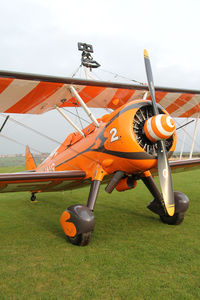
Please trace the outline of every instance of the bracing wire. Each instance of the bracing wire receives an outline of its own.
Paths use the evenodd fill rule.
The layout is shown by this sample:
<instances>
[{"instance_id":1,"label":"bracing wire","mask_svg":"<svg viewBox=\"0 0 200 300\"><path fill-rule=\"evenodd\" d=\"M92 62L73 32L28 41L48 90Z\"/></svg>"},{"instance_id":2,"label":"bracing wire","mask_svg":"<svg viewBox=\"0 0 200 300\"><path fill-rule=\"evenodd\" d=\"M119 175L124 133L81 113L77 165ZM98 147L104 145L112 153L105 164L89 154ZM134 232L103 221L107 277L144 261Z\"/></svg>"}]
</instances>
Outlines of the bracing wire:
<instances>
[{"instance_id":1,"label":"bracing wire","mask_svg":"<svg viewBox=\"0 0 200 300\"><path fill-rule=\"evenodd\" d=\"M75 105L75 109L80 123L81 127L82 131L83 129L83 125L80 117L78 111L77 107Z\"/></svg>"},{"instance_id":2,"label":"bracing wire","mask_svg":"<svg viewBox=\"0 0 200 300\"><path fill-rule=\"evenodd\" d=\"M72 78L76 76L76 75L79 71L81 67L81 64L77 69L72 75Z\"/></svg>"},{"instance_id":3,"label":"bracing wire","mask_svg":"<svg viewBox=\"0 0 200 300\"><path fill-rule=\"evenodd\" d=\"M57 144L61 144L62 143L48 136L47 135L40 132L35 129L32 128L27 125L16 120L11 117L9 117L9 120L14 123L27 129L47 139L48 139L53 142ZM5 115L1 114L3 117L7 117Z\"/></svg>"},{"instance_id":4,"label":"bracing wire","mask_svg":"<svg viewBox=\"0 0 200 300\"><path fill-rule=\"evenodd\" d=\"M14 139L4 135L1 133L0 132L0 136L8 140L20 145L24 147L26 147L26 145L25 144L18 141ZM29 148L34 151L39 153L40 154L44 154L42 152L32 147Z\"/></svg>"},{"instance_id":5,"label":"bracing wire","mask_svg":"<svg viewBox=\"0 0 200 300\"><path fill-rule=\"evenodd\" d=\"M185 129L185 134L188 139L192 141L192 137L190 133ZM195 145L195 146L199 148L200 150L200 146L199 141L198 143L196 138ZM191 146L191 143L190 145L188 141L185 141L185 143L187 146ZM180 126L181 126L179 122L176 120L177 124ZM179 140L182 138L178 137L178 141Z\"/></svg>"},{"instance_id":6,"label":"bracing wire","mask_svg":"<svg viewBox=\"0 0 200 300\"><path fill-rule=\"evenodd\" d=\"M146 83L141 82L130 78L124 76L110 71L103 69L100 70L106 73L111 74L115 77L113 78L117 78L117 77L125 79L136 83L141 85L145 85L146 87Z\"/></svg>"},{"instance_id":7,"label":"bracing wire","mask_svg":"<svg viewBox=\"0 0 200 300\"><path fill-rule=\"evenodd\" d=\"M62 108L62 109L71 114L77 117L78 116L74 113L70 111L63 107ZM92 123L88 121L82 117L79 118L89 124Z\"/></svg>"}]
</instances>

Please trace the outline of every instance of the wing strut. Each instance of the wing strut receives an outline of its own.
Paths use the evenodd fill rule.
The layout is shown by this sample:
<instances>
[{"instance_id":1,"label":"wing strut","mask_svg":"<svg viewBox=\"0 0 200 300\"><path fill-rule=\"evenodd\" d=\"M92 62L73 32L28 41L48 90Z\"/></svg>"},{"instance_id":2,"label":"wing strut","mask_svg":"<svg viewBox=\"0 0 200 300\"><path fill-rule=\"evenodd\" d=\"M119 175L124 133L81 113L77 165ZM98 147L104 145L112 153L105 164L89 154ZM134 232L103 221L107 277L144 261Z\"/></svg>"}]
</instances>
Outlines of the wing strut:
<instances>
[{"instance_id":1,"label":"wing strut","mask_svg":"<svg viewBox=\"0 0 200 300\"><path fill-rule=\"evenodd\" d=\"M55 106L56 110L71 124L83 137L85 137L84 133L77 127L79 126L76 126L76 124L62 111L56 104Z\"/></svg>"},{"instance_id":2,"label":"wing strut","mask_svg":"<svg viewBox=\"0 0 200 300\"><path fill-rule=\"evenodd\" d=\"M186 135L186 126L184 129L184 135L183 136L181 148L179 160L183 159L182 158L182 156L184 149ZM187 120L188 122L188 117Z\"/></svg>"},{"instance_id":3,"label":"wing strut","mask_svg":"<svg viewBox=\"0 0 200 300\"><path fill-rule=\"evenodd\" d=\"M195 142L196 138L197 131L198 125L197 127L199 119L199 113L198 116L196 119L194 129L192 142L192 146L191 147L189 159L193 159L192 158L194 147Z\"/></svg>"},{"instance_id":4,"label":"wing strut","mask_svg":"<svg viewBox=\"0 0 200 300\"><path fill-rule=\"evenodd\" d=\"M74 97L76 98L86 113L92 121L93 122L95 123L96 127L99 127L99 123L98 122L89 109L78 93L75 88L71 85L70 84L69 88Z\"/></svg>"},{"instance_id":5,"label":"wing strut","mask_svg":"<svg viewBox=\"0 0 200 300\"><path fill-rule=\"evenodd\" d=\"M4 127L8 120L9 116L10 115L7 115L0 129L0 133L2 131Z\"/></svg>"}]
</instances>

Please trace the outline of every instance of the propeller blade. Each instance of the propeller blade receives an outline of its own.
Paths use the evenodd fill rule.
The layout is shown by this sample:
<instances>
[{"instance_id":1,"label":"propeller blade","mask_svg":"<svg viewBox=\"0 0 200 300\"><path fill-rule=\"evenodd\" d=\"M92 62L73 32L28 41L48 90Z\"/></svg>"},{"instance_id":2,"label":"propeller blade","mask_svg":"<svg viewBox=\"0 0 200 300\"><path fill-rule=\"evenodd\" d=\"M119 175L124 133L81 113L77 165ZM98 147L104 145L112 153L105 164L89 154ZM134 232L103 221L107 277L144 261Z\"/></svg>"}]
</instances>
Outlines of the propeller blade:
<instances>
[{"instance_id":1,"label":"propeller blade","mask_svg":"<svg viewBox=\"0 0 200 300\"><path fill-rule=\"evenodd\" d=\"M155 89L154 87L153 76L150 61L148 53L146 49L144 51L144 59L146 71L147 78L148 84L149 89L152 101L152 103L154 115L159 114L159 113L156 102L155 95Z\"/></svg>"},{"instance_id":2,"label":"propeller blade","mask_svg":"<svg viewBox=\"0 0 200 300\"><path fill-rule=\"evenodd\" d=\"M171 171L168 160L166 148L164 142L165 141L158 141L158 175L160 183L162 193L164 202L165 204L166 210L169 216L173 216L175 211L175 205L173 187L172 180Z\"/></svg>"},{"instance_id":3,"label":"propeller blade","mask_svg":"<svg viewBox=\"0 0 200 300\"><path fill-rule=\"evenodd\" d=\"M175 211L175 205L173 187L172 182L171 171L169 165L167 154L167 152L164 141L158 141L158 173L161 189L166 210L169 216L173 216ZM144 58L148 85L152 101L152 103L154 115L159 114L159 111L156 103L155 94L155 89L154 85L152 71L149 56L147 50L144 50Z\"/></svg>"}]
</instances>

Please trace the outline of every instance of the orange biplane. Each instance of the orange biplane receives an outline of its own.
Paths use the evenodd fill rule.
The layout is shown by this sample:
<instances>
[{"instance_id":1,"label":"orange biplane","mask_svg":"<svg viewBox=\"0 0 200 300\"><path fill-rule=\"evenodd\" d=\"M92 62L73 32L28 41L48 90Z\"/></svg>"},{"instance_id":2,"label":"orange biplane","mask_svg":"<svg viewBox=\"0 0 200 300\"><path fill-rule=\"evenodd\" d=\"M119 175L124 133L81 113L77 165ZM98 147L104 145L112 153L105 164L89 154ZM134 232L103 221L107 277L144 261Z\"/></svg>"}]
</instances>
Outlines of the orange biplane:
<instances>
[{"instance_id":1,"label":"orange biplane","mask_svg":"<svg viewBox=\"0 0 200 300\"><path fill-rule=\"evenodd\" d=\"M61 225L70 242L77 245L88 245L94 228L94 218L93 211L101 183L107 183L106 190L110 194L116 187L116 191L124 191L136 187L136 182L141 179L152 194L154 200L149 203L148 208L159 216L164 223L176 225L182 222L189 203L187 196L180 192L173 191L171 171L183 171L189 168L200 166L200 159L177 161L168 161L176 146L176 132L173 117L196 117L200 110L200 91L158 87L154 87L150 61L146 50L144 56L148 85L139 85L47 76L0 71L0 111L8 115L13 113L28 114L40 114L56 108L63 115L62 107L71 107L82 106L92 120L91 124L84 129L70 134L65 140L41 165L37 167L28 146L26 150L26 172L18 173L0 174L0 192L30 191L32 202L36 198L35 194L39 192L47 192L78 188L90 184L91 186L86 207L80 204L71 206L63 213L60 219ZM112 112L96 120L90 111L88 107L111 108ZM157 186L152 175L158 174L160 182L161 192Z\"/></svg>"}]
</instances>

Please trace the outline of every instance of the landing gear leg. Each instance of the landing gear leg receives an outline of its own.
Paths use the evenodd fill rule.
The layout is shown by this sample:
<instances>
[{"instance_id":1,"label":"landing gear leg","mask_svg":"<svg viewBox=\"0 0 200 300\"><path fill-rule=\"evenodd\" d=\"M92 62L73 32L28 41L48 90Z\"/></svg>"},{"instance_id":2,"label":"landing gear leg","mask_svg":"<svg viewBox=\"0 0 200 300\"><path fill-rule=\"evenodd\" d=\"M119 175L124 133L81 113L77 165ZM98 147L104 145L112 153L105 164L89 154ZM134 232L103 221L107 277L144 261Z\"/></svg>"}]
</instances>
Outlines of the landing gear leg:
<instances>
[{"instance_id":1,"label":"landing gear leg","mask_svg":"<svg viewBox=\"0 0 200 300\"><path fill-rule=\"evenodd\" d=\"M94 217L93 212L100 186L101 181L97 180L93 180L91 186L87 204L87 207L79 204L71 206L61 215L60 222L63 229L68 239L72 244L82 246L88 245L91 239L92 233L94 229Z\"/></svg>"},{"instance_id":2,"label":"landing gear leg","mask_svg":"<svg viewBox=\"0 0 200 300\"><path fill-rule=\"evenodd\" d=\"M33 202L37 201L36 200L36 198L35 194L37 193L32 193L31 196L30 200Z\"/></svg>"},{"instance_id":3,"label":"landing gear leg","mask_svg":"<svg viewBox=\"0 0 200 300\"><path fill-rule=\"evenodd\" d=\"M144 183L154 198L154 200L149 203L147 207L149 209L153 212L160 215L164 215L166 214L163 204L162 206L163 200L162 195L159 190L159 189L154 180L152 176L153 175L149 175L149 176L141 178Z\"/></svg>"},{"instance_id":4,"label":"landing gear leg","mask_svg":"<svg viewBox=\"0 0 200 300\"><path fill-rule=\"evenodd\" d=\"M187 196L181 192L175 191L174 192L175 208L175 212L173 216L169 216L166 212L162 204L163 199L161 194L152 176L150 175L151 176L141 178L151 193L154 197L154 201L153 199L148 205L147 208L149 209L160 216L160 220L164 223L171 225L179 225L184 219L185 213L188 208L189 204L189 200Z\"/></svg>"},{"instance_id":5,"label":"landing gear leg","mask_svg":"<svg viewBox=\"0 0 200 300\"><path fill-rule=\"evenodd\" d=\"M87 206L92 212L94 209L94 208L96 201L98 195L101 182L100 180L93 180L91 186L89 195L87 205Z\"/></svg>"}]
</instances>

